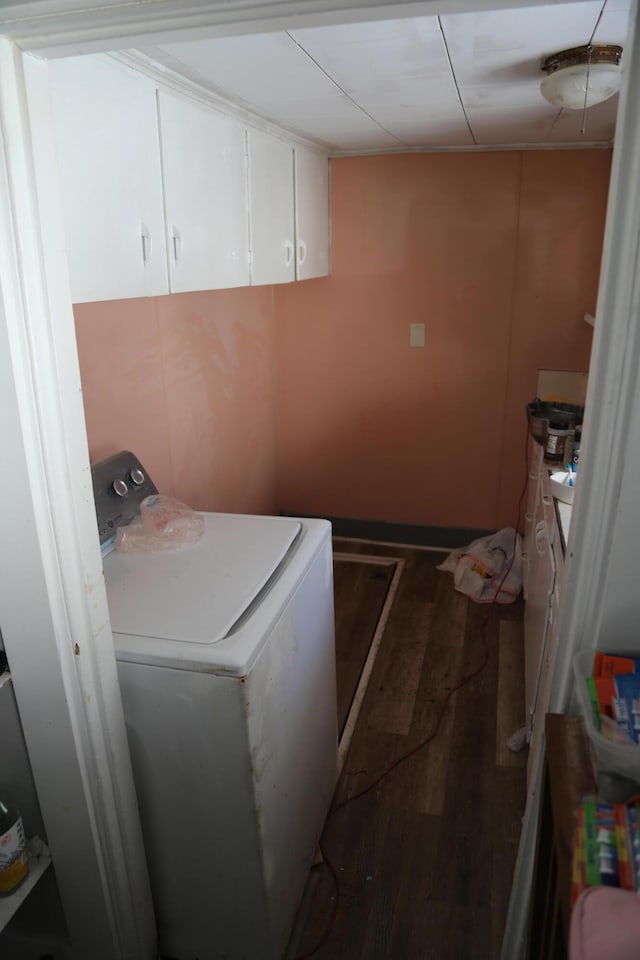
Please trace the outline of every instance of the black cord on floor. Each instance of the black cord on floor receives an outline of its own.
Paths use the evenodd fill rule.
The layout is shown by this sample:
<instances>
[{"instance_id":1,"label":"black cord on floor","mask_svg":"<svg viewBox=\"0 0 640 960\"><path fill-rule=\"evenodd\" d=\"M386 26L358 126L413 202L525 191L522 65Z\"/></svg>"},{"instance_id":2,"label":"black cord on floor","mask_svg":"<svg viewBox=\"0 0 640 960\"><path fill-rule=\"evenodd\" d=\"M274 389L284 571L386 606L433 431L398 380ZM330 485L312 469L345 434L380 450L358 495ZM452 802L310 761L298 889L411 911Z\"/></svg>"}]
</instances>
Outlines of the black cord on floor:
<instances>
[{"instance_id":1,"label":"black cord on floor","mask_svg":"<svg viewBox=\"0 0 640 960\"><path fill-rule=\"evenodd\" d=\"M330 811L325 825L325 829L332 817L351 803L367 794L377 786L394 770L430 743L436 736L439 730L451 697L456 692L482 672L488 663L489 655L485 634L485 629L489 618L487 613L480 627L484 651L483 659L479 667L465 677L457 684L449 690L441 705L434 727L428 736L410 750L395 761L364 789L342 801ZM311 950L297 956L294 960L306 960L314 955L326 942L331 934L340 904L340 888L336 871L325 851L321 840L320 848L325 862L331 874L335 889L334 905L324 933L321 939Z\"/></svg>"},{"instance_id":2,"label":"black cord on floor","mask_svg":"<svg viewBox=\"0 0 640 960\"><path fill-rule=\"evenodd\" d=\"M396 760L377 777L364 789L342 801L329 812L325 825L325 831L332 818L349 804L366 795L383 781L394 770L429 744L437 736L451 698L455 693L478 676L487 667L489 660L489 651L486 634L489 618L488 611L481 621L479 630L483 648L483 658L479 666L448 691L442 703L432 732L409 751ZM326 853L321 839L319 846L325 863L331 875L335 892L333 908L322 937L313 948L296 956L293 960L307 960L317 953L330 937L340 906L340 887L336 870ZM512 568L516 555L518 531L523 500L526 493L528 482L528 458L529 432L527 428L525 452L525 480L519 500L512 558L496 589L493 599L487 604L489 608L494 605L505 581Z\"/></svg>"}]
</instances>

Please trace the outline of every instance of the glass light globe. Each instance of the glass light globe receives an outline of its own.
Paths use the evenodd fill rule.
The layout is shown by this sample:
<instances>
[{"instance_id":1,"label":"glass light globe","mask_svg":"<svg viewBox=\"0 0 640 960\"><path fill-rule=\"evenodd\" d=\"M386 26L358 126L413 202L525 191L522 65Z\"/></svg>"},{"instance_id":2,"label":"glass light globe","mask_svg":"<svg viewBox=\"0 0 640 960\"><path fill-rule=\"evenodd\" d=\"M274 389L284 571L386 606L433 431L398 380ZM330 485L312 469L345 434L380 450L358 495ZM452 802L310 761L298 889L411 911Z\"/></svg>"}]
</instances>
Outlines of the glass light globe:
<instances>
[{"instance_id":1,"label":"glass light globe","mask_svg":"<svg viewBox=\"0 0 640 960\"><path fill-rule=\"evenodd\" d=\"M588 81L589 88L586 103L587 108L610 99L619 91L621 75L620 67L614 64L592 62L588 67L586 63L560 68L546 76L541 83L541 93L551 104L567 109L583 109L585 105L585 93Z\"/></svg>"}]
</instances>

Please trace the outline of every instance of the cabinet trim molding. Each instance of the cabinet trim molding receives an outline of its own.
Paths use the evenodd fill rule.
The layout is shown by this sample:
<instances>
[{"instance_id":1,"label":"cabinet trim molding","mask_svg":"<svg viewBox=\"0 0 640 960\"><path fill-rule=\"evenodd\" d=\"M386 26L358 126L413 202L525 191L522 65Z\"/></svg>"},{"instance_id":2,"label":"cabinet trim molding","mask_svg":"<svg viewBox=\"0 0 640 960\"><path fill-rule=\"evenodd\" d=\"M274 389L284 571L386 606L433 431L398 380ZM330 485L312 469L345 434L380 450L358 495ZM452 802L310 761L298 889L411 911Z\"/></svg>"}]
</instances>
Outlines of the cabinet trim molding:
<instances>
[{"instance_id":1,"label":"cabinet trim molding","mask_svg":"<svg viewBox=\"0 0 640 960\"><path fill-rule=\"evenodd\" d=\"M106 54L106 56L134 70L147 76L162 86L180 95L240 121L246 125L294 145L301 145L324 156L329 155L329 145L322 142L311 140L282 127L260 116L204 86L195 79L178 73L166 62L169 58L159 49L150 49L148 53L137 51L119 51Z\"/></svg>"}]
</instances>

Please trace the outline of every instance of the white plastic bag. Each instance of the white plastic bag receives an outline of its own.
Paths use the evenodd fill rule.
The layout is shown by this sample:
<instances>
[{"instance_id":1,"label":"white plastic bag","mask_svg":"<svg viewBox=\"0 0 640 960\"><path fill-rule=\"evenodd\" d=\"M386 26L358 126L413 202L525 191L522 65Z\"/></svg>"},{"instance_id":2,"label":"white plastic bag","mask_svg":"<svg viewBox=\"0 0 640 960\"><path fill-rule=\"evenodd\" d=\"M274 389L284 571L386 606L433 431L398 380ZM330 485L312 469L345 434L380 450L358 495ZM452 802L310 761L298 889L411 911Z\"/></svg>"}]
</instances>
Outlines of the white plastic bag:
<instances>
[{"instance_id":1,"label":"white plastic bag","mask_svg":"<svg viewBox=\"0 0 640 960\"><path fill-rule=\"evenodd\" d=\"M204 530L204 520L202 516L183 503L171 497L160 495L152 495L142 500L140 517L126 526L118 528L115 541L115 548L122 552L145 552L173 549L182 545L195 542L202 537Z\"/></svg>"},{"instance_id":2,"label":"white plastic bag","mask_svg":"<svg viewBox=\"0 0 640 960\"><path fill-rule=\"evenodd\" d=\"M520 535L512 528L505 528L492 535L477 539L467 546L454 550L437 569L454 573L454 588L478 603L510 603L515 601L522 588L522 543Z\"/></svg>"}]
</instances>

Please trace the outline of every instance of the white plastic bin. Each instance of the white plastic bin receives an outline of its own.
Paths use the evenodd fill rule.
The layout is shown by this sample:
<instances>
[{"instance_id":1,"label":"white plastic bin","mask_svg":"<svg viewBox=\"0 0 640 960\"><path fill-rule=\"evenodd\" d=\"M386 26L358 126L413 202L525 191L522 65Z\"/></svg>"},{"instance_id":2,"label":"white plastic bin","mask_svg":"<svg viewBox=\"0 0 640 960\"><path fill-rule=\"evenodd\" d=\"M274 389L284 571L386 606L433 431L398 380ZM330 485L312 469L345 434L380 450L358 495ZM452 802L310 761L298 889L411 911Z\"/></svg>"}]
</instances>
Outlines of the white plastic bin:
<instances>
[{"instance_id":1,"label":"white plastic bin","mask_svg":"<svg viewBox=\"0 0 640 960\"><path fill-rule=\"evenodd\" d=\"M591 703L585 680L593 674L594 650L585 650L575 656L573 662L577 694L587 731L593 747L599 772L611 774L628 779L640 784L640 744L620 744L614 743L597 730L594 721ZM629 656L639 656L639 654L629 654Z\"/></svg>"}]
</instances>

